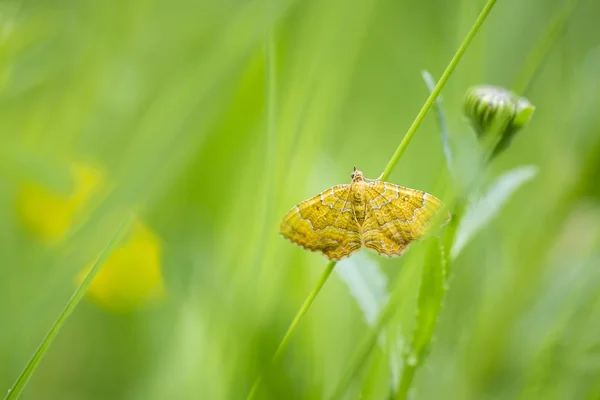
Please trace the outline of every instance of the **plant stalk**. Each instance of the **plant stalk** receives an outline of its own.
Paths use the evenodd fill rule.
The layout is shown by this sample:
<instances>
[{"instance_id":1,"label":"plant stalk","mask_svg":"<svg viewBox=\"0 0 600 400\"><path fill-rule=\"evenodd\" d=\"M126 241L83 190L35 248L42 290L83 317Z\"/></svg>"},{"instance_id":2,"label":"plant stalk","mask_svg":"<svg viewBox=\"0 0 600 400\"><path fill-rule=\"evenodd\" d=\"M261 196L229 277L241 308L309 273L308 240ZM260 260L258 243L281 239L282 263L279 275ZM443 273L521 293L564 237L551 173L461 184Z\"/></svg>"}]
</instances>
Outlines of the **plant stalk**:
<instances>
[{"instance_id":1,"label":"plant stalk","mask_svg":"<svg viewBox=\"0 0 600 400\"><path fill-rule=\"evenodd\" d=\"M442 89L464 54L467 48L487 17L497 0L488 0L485 6L448 65L413 122L381 175L378 179L383 181L387 179L398 162L418 129L437 98ZM302 319L309 309L318 294L331 274L336 264L334 261L328 263L316 285L306 299L290 325L279 345L271 361L271 366L278 360L289 342L292 335ZM265 374L261 374L255 381L249 394L247 400L255 399ZM367 356L372 348L371 343L366 343L363 347L363 356L358 357L359 360ZM389 311L380 318L379 329L383 326L388 317ZM351 374L350 381L353 375Z\"/></svg>"},{"instance_id":2,"label":"plant stalk","mask_svg":"<svg viewBox=\"0 0 600 400\"><path fill-rule=\"evenodd\" d=\"M286 348L290 340L293 333L296 329L300 322L311 306L323 286L333 271L337 262L335 261L330 261L325 268L315 286L308 296L305 300L286 332L272 358L270 365L274 365L279 359ZM256 379L246 400L251 400L255 398L256 395L264 377L264 373Z\"/></svg>"},{"instance_id":3,"label":"plant stalk","mask_svg":"<svg viewBox=\"0 0 600 400\"><path fill-rule=\"evenodd\" d=\"M562 10L557 14L552 22L548 26L545 32L535 45L533 50L529 55L513 87L514 92L520 94L525 94L530 87L538 72L543 65L551 51L563 34L570 18L579 2L579 0L569 0Z\"/></svg>"},{"instance_id":4,"label":"plant stalk","mask_svg":"<svg viewBox=\"0 0 600 400\"><path fill-rule=\"evenodd\" d=\"M385 181L406 149L415 132L434 103L449 77L464 54L468 46L487 18L497 0L488 0L463 41L435 86L400 144L379 179ZM342 397L354 378L366 362L376 345L379 332L386 324L393 314L394 304L393 296L381 312L375 325L361 345L358 352L353 359L349 368L338 384L331 399L338 399ZM403 372L398 398L403 398L402 393L408 393L416 370L416 367ZM462 215L461 210L451 225L450 230L445 233L444 246L447 257L453 241L458 221Z\"/></svg>"},{"instance_id":5,"label":"plant stalk","mask_svg":"<svg viewBox=\"0 0 600 400\"><path fill-rule=\"evenodd\" d=\"M453 57L446 68L442 75L409 128L403 139L385 168L382 174L378 179L381 180L386 180L389 176L410 142L413 136L421 124L445 85L450 76L458 64L465 52L491 11L497 0L489 0L484 7Z\"/></svg>"},{"instance_id":6,"label":"plant stalk","mask_svg":"<svg viewBox=\"0 0 600 400\"><path fill-rule=\"evenodd\" d=\"M40 344L32 357L22 372L6 395L5 400L14 400L18 399L27 383L43 357L67 319L72 313L84 295L102 266L119 243L127 231L133 219L133 215L129 215L122 223L98 257L89 271L77 288L61 313Z\"/></svg>"}]
</instances>

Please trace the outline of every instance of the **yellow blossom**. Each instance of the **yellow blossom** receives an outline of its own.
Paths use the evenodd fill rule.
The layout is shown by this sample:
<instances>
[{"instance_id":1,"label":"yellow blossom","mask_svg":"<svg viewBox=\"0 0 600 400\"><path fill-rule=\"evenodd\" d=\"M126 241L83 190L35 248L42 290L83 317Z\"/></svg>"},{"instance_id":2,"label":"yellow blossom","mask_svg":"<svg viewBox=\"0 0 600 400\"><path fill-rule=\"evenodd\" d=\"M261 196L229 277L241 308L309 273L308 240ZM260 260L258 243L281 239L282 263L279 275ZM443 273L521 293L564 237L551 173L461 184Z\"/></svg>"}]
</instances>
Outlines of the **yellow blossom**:
<instances>
[{"instance_id":1,"label":"yellow blossom","mask_svg":"<svg viewBox=\"0 0 600 400\"><path fill-rule=\"evenodd\" d=\"M83 164L74 164L71 169L71 177L73 181L73 190L67 194L54 192L35 182L25 182L21 185L17 201L17 210L24 224L36 235L46 241L57 241L63 238L73 225L77 218L81 218L86 210L85 206L94 193L101 187L103 178L98 169Z\"/></svg>"},{"instance_id":2,"label":"yellow blossom","mask_svg":"<svg viewBox=\"0 0 600 400\"><path fill-rule=\"evenodd\" d=\"M124 312L150 304L164 298L165 290L161 272L161 243L156 234L142 222L136 219L129 234L122 243L109 257L88 290L88 297L102 307L112 311ZM77 223L81 222L89 212L90 201L93 195L101 192L104 186L104 177L100 170L84 164L73 164L71 169L72 189L69 193L60 193L33 182L26 182L21 185L17 199L17 211L24 224L34 235L47 242L56 242L64 239L69 231ZM80 282L89 269L87 266L75 278Z\"/></svg>"},{"instance_id":3,"label":"yellow blossom","mask_svg":"<svg viewBox=\"0 0 600 400\"><path fill-rule=\"evenodd\" d=\"M125 238L121 246L114 250L98 273L88 291L88 296L94 301L105 308L118 312L128 311L145 305L154 303L164 298L165 292L160 266L161 248L159 239L147 226L137 220L133 225L129 236ZM78 280L82 281L90 266L79 273Z\"/></svg>"}]
</instances>

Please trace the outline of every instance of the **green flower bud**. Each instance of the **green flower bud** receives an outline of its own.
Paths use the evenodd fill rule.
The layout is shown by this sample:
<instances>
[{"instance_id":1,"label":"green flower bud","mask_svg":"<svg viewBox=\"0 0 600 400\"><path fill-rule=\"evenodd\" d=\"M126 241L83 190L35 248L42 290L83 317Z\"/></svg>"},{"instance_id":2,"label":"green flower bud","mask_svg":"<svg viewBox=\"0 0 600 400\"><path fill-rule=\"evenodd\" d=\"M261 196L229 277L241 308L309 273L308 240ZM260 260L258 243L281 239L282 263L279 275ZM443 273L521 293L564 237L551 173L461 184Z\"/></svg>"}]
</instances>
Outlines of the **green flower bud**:
<instances>
[{"instance_id":1,"label":"green flower bud","mask_svg":"<svg viewBox=\"0 0 600 400\"><path fill-rule=\"evenodd\" d=\"M525 126L530 120L535 108L526 98L521 97L510 91L500 87L483 85L470 88L467 92L464 103L465 113L471 122L480 140L490 155L489 161L508 147L516 132Z\"/></svg>"}]
</instances>

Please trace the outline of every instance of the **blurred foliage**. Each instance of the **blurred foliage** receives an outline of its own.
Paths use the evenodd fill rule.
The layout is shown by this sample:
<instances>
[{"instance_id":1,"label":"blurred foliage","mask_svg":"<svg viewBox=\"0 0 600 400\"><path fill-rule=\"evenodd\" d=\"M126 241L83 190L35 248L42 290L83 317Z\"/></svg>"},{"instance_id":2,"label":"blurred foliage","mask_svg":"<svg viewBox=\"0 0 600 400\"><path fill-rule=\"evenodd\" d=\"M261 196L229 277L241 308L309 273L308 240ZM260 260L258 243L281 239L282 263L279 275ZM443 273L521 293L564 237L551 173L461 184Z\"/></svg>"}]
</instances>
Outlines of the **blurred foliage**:
<instances>
[{"instance_id":1,"label":"blurred foliage","mask_svg":"<svg viewBox=\"0 0 600 400\"><path fill-rule=\"evenodd\" d=\"M484 3L480 1L432 2L373 1L307 0L197 2L188 0L89 1L0 1L0 390L9 388L72 293L79 273L95 259L127 212L135 211L139 222L105 266L89 294L67 322L24 391L24 399L244 399L257 375L266 367L288 325L327 262L322 257L292 246L277 235L279 219L291 206L331 185L348 182L354 164L373 179L380 173L428 94L419 72L425 68L438 77ZM480 170L477 138L462 115L464 93L469 86L487 84L513 87L537 41L566 3L560 0L503 1L498 4L442 93L456 174L465 178L481 172L484 186L494 188L499 176L523 165L535 165L538 176L514 190L457 255L429 355L414 377L413 392L418 399L596 399L600 397L600 120L600 41L596 27L600 12L599 2L581 0L526 93L519 93L537 107L532 120L486 170ZM279 362L266 376L259 398L318 399L330 397L372 324L372 314L394 292L393 314L374 351L352 383L347 398L385 399L395 387L415 323L418 289L429 243L418 243L401 259L384 259L364 252L328 281ZM452 192L437 124L431 114L417 133L389 181L429 192L451 203ZM361 262L379 275L360 279ZM272 48L274 59L267 61L266 48ZM373 294L375 301L355 300Z\"/></svg>"}]
</instances>

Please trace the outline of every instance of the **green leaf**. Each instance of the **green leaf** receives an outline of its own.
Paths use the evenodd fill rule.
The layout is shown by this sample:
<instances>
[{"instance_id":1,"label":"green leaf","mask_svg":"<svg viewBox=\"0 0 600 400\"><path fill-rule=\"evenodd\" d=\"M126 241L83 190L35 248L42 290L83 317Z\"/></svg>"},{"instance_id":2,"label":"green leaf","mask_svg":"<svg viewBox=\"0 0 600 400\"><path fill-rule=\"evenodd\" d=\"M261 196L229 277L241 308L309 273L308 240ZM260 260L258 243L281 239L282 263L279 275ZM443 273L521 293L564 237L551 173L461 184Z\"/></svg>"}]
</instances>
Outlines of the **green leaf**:
<instances>
[{"instance_id":1,"label":"green leaf","mask_svg":"<svg viewBox=\"0 0 600 400\"><path fill-rule=\"evenodd\" d=\"M448 169L452 177L454 177L453 157L449 139L449 130L447 126L446 119L441 97L441 95L436 98L434 109L436 113L442 143ZM431 94L436 84L433 77L427 70L422 70L422 76Z\"/></svg>"},{"instance_id":2,"label":"green leaf","mask_svg":"<svg viewBox=\"0 0 600 400\"><path fill-rule=\"evenodd\" d=\"M416 371L427 355L447 289L447 265L439 238L433 236L429 241L426 260L423 268L417 303L416 325L411 344L405 353L404 366L396 399L406 399Z\"/></svg>"},{"instance_id":3,"label":"green leaf","mask_svg":"<svg viewBox=\"0 0 600 400\"><path fill-rule=\"evenodd\" d=\"M476 199L472 199L466 209L465 214L461 220L451 252L451 258L455 259L474 236L497 215L500 210L514 192L525 183L533 179L537 174L537 167L533 166L521 166L503 174L492 184L487 193Z\"/></svg>"},{"instance_id":4,"label":"green leaf","mask_svg":"<svg viewBox=\"0 0 600 400\"><path fill-rule=\"evenodd\" d=\"M387 302L389 297L387 291L388 282L387 277L380 269L377 263L376 263L364 253L359 253L354 256L343 260L339 262L336 271L341 280L345 283L354 299L361 310L366 321L369 326L373 327L378 315Z\"/></svg>"},{"instance_id":5,"label":"green leaf","mask_svg":"<svg viewBox=\"0 0 600 400\"><path fill-rule=\"evenodd\" d=\"M352 257L339 262L336 271L341 280L345 283L354 299L361 310L363 314L365 321L370 328L374 329L381 311L389 301L388 286L388 278L381 270L379 266L372 258L361 252ZM388 354L390 371L392 378L392 384L396 386L399 376L399 359L398 355L401 347L397 344L403 342L401 335L394 335L390 342L382 330L378 335L377 342L384 353Z\"/></svg>"}]
</instances>

